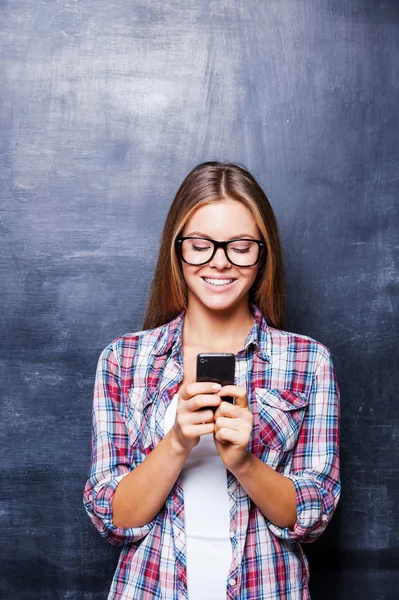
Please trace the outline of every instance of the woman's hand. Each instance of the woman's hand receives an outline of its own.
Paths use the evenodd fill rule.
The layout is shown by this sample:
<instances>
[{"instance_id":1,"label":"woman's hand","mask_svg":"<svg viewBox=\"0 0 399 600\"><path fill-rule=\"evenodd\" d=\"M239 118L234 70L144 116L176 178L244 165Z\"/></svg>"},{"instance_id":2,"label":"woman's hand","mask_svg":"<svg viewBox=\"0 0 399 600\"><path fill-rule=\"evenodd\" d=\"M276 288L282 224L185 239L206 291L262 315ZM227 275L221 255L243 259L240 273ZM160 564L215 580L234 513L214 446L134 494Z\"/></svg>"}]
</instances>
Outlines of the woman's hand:
<instances>
[{"instance_id":1,"label":"woman's hand","mask_svg":"<svg viewBox=\"0 0 399 600\"><path fill-rule=\"evenodd\" d=\"M215 415L215 431L214 433L215 445L226 468L234 474L235 470L241 468L248 459L250 455L248 449L248 445L253 425L253 416L249 409L246 390L241 387L231 385L222 387L218 395L222 396L220 405L216 411ZM236 403L232 404L223 400L223 396L234 396Z\"/></svg>"},{"instance_id":2,"label":"woman's hand","mask_svg":"<svg viewBox=\"0 0 399 600\"><path fill-rule=\"evenodd\" d=\"M175 423L171 429L171 433L178 444L181 451L189 453L199 442L200 436L215 432L215 418L214 411L210 407L217 408L221 402L221 398L217 393L222 387L218 384L197 382L190 384L179 392L179 397L176 414Z\"/></svg>"}]
</instances>

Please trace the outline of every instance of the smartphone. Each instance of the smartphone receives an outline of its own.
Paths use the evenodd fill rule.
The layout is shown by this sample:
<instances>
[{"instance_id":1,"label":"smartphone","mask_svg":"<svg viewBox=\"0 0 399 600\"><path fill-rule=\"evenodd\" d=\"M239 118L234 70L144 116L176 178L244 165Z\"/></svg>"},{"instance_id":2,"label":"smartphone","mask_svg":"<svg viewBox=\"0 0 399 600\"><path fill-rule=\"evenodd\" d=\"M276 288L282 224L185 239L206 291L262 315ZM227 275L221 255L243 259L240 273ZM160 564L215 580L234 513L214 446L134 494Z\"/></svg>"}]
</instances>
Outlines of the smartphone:
<instances>
[{"instance_id":1,"label":"smartphone","mask_svg":"<svg viewBox=\"0 0 399 600\"><path fill-rule=\"evenodd\" d=\"M235 373L235 356L231 353L201 353L197 355L197 369L196 382L211 382L218 383L223 386L228 385L234 385ZM234 404L235 400L232 396L223 396L223 400Z\"/></svg>"}]
</instances>

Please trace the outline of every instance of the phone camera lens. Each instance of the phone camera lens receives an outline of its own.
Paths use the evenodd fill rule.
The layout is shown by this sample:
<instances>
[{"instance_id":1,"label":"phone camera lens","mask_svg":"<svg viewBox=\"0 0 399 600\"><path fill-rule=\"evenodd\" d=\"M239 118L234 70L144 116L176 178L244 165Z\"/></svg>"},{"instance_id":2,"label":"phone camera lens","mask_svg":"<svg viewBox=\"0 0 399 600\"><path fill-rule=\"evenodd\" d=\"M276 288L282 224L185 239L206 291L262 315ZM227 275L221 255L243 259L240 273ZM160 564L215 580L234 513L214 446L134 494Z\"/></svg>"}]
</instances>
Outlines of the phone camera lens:
<instances>
[{"instance_id":1,"label":"phone camera lens","mask_svg":"<svg viewBox=\"0 0 399 600\"><path fill-rule=\"evenodd\" d=\"M206 360L205 358L201 358L200 361L201 364L203 364L207 361Z\"/></svg>"}]
</instances>

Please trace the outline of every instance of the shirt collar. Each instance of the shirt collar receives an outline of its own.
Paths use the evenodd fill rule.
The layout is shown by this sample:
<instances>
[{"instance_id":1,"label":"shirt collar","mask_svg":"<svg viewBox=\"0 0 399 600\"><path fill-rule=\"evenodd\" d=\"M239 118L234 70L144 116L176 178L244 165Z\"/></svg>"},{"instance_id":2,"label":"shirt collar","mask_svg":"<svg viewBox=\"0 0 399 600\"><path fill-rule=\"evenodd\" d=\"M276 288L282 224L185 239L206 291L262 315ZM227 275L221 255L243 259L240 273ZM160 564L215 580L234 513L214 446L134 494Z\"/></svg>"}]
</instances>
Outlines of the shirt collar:
<instances>
[{"instance_id":1,"label":"shirt collar","mask_svg":"<svg viewBox=\"0 0 399 600\"><path fill-rule=\"evenodd\" d=\"M261 358L267 361L270 361L270 352L271 340L269 328L265 318L259 308L254 303L250 303L250 309L254 317L254 323L245 341L243 346L239 351L239 353L246 353L252 344Z\"/></svg>"},{"instance_id":2,"label":"shirt collar","mask_svg":"<svg viewBox=\"0 0 399 600\"><path fill-rule=\"evenodd\" d=\"M258 307L251 302L250 308L254 318L254 323L244 343L243 347L239 350L239 354L246 353L251 345L255 347L257 352L262 359L270 362L271 338L269 328L265 318ZM172 320L163 327L156 344L157 348L152 354L160 356L171 352L172 356L178 356L182 351L182 338L185 310L183 310Z\"/></svg>"},{"instance_id":3,"label":"shirt collar","mask_svg":"<svg viewBox=\"0 0 399 600\"><path fill-rule=\"evenodd\" d=\"M161 332L156 343L156 349L152 353L157 356L161 356L168 353L172 350L174 356L178 354L182 351L182 338L185 310L182 310L175 318L161 328Z\"/></svg>"}]
</instances>

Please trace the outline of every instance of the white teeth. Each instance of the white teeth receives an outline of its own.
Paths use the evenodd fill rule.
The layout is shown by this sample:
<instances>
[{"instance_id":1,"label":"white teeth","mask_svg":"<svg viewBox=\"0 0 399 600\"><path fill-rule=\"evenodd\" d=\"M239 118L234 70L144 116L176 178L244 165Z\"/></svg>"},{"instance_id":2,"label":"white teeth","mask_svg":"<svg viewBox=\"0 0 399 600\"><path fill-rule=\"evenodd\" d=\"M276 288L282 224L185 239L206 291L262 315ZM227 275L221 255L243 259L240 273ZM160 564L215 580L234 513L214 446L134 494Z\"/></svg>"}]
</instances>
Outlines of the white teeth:
<instances>
[{"instance_id":1,"label":"white teeth","mask_svg":"<svg viewBox=\"0 0 399 600\"><path fill-rule=\"evenodd\" d=\"M234 281L233 279L217 279L205 278L204 276L204 279L207 283L212 284L218 286L228 285Z\"/></svg>"}]
</instances>

